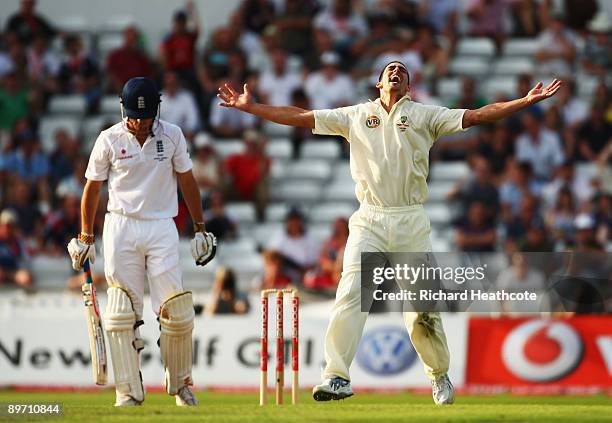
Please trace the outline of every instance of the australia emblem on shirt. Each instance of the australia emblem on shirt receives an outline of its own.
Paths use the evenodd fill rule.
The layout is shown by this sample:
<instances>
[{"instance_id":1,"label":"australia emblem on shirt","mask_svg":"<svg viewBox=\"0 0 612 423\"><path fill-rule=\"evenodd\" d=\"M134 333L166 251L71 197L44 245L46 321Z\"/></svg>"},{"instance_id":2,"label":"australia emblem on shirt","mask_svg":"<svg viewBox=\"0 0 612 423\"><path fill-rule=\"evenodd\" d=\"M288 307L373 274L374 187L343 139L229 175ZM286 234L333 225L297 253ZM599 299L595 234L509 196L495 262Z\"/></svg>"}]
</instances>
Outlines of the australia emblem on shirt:
<instances>
[{"instance_id":1,"label":"australia emblem on shirt","mask_svg":"<svg viewBox=\"0 0 612 423\"><path fill-rule=\"evenodd\" d=\"M369 115L366 119L365 123L368 128L372 129L376 128L380 125L381 121L379 117L375 115Z\"/></svg>"},{"instance_id":2,"label":"australia emblem on shirt","mask_svg":"<svg viewBox=\"0 0 612 423\"><path fill-rule=\"evenodd\" d=\"M399 121L396 124L396 125L399 129L401 132L405 132L409 127L408 123L407 125L408 118L407 120L407 116L401 116Z\"/></svg>"}]
</instances>

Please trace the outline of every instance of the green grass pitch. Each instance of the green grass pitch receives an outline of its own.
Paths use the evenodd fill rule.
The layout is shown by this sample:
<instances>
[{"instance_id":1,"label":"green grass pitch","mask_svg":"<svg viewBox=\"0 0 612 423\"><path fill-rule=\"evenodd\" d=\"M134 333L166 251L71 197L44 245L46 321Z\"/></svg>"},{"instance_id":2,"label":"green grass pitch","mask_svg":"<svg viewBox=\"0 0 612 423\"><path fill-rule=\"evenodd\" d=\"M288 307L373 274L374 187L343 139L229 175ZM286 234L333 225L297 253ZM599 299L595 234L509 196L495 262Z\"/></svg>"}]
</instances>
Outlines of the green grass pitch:
<instances>
[{"instance_id":1,"label":"green grass pitch","mask_svg":"<svg viewBox=\"0 0 612 423\"><path fill-rule=\"evenodd\" d=\"M299 405L295 406L288 404L281 406L270 404L264 407L258 406L258 393L243 394L208 392L199 392L200 406L196 408L179 408L174 405L174 399L161 393L148 394L144 406L119 409L111 406L115 396L112 391L107 390L97 393L31 393L7 391L0 391L0 403L62 402L64 411L63 417L29 419L22 417L0 417L0 421L20 422L32 421L93 422L207 422L238 423L257 422L356 422L371 423L394 422L612 422L612 399L608 396L529 396L525 397L504 395L486 396L458 396L455 405L437 408L433 403L430 396L404 393L383 394L357 393L354 397L341 401L315 403L307 392L302 393Z\"/></svg>"}]
</instances>

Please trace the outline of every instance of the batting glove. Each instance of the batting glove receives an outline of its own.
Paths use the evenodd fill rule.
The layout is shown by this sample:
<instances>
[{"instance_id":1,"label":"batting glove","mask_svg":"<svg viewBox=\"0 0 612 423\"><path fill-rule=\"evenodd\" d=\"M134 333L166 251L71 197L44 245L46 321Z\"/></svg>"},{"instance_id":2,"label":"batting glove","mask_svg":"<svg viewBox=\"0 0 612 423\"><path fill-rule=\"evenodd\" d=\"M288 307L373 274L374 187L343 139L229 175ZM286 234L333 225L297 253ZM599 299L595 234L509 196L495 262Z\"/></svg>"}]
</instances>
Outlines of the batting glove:
<instances>
[{"instance_id":1,"label":"batting glove","mask_svg":"<svg viewBox=\"0 0 612 423\"><path fill-rule=\"evenodd\" d=\"M76 238L72 238L67 247L70 256L72 261L72 265L73 269L77 271L81 270L83 266L86 259L89 258L91 264L95 263L95 245L93 242L88 244Z\"/></svg>"},{"instance_id":2,"label":"batting glove","mask_svg":"<svg viewBox=\"0 0 612 423\"><path fill-rule=\"evenodd\" d=\"M204 266L213 259L216 253L217 242L216 238L212 233L206 232L196 232L194 237L191 242L191 249L192 255L197 265Z\"/></svg>"}]
</instances>

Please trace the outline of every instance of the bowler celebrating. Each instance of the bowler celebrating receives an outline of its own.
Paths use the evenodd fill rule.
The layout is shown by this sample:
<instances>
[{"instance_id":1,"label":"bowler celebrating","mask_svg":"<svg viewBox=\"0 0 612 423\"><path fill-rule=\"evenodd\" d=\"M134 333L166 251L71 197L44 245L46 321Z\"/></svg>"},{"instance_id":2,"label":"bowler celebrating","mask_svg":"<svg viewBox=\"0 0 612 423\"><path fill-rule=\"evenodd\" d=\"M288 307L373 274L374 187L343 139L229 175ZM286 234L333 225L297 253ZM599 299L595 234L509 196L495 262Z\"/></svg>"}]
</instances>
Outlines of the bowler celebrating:
<instances>
[{"instance_id":1,"label":"bowler celebrating","mask_svg":"<svg viewBox=\"0 0 612 423\"><path fill-rule=\"evenodd\" d=\"M220 87L218 96L222 101L221 106L232 107L280 124L311 128L314 134L343 136L350 144L350 168L360 206L349 221L350 234L345 248L343 270L325 340L326 366L323 373L323 383L313 388L313 398L318 401L337 400L352 396L349 368L357 349L368 314L361 311L360 286L360 253L365 252L431 252L429 220L422 207L427 198L428 154L434 142L441 136L464 130L475 125L495 122L555 94L561 86L561 81L555 79L548 87L543 89L539 82L525 97L511 101L491 104L476 110L452 109L413 102L409 96L410 84L408 69L402 62L394 61L382 68L377 85L380 97L374 101L343 108L310 111L295 107L278 107L254 103L246 83L243 93L238 93L228 84ZM436 313L404 313L404 320L413 344L432 383L433 398L436 404L452 404L454 400L454 389L447 375L449 364L449 353L440 315Z\"/></svg>"},{"instance_id":2,"label":"bowler celebrating","mask_svg":"<svg viewBox=\"0 0 612 423\"><path fill-rule=\"evenodd\" d=\"M159 344L165 371L165 383L168 394L176 396L176 404L192 406L199 404L191 391L192 351L192 334L194 311L191 293L183 290L178 251L178 234L173 218L178 213L177 180L194 223L195 236L191 243L192 253L197 265L204 265L214 257L216 250L216 238L205 231L200 194L192 173L192 164L185 139L179 127L159 119L160 95L153 81L145 78L132 78L124 85L121 98L123 120L101 133L95 143L85 175L87 179L81 203L81 233L67 245L74 270L80 270L87 259L94 263L95 253L93 224L103 181L108 180L109 198L103 232L104 266L108 286L108 301L103 318L111 353L116 390L116 406L140 405L145 399L139 363L139 352L145 347L137 329L142 323L145 274L148 279L153 310L159 317L160 333Z\"/></svg>"}]
</instances>

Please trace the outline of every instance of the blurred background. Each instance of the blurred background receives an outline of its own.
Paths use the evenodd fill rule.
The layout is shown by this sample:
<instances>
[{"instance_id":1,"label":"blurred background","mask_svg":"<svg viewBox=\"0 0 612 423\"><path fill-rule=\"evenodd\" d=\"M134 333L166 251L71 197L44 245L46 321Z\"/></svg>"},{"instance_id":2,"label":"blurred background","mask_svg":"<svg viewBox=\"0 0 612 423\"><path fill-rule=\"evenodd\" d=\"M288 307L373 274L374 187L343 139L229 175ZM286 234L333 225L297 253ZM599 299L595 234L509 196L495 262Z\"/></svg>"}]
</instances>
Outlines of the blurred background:
<instances>
[{"instance_id":1,"label":"blurred background","mask_svg":"<svg viewBox=\"0 0 612 423\"><path fill-rule=\"evenodd\" d=\"M207 227L221 240L217 258L203 269L195 267L189 251L190 218L183 202L175 220L182 237L180 246L185 287L194 291L200 314L256 314L259 289L297 285L315 316L325 318L339 278L350 215L358 207L349 168L348 143L340 139L313 136L310 131L271 124L234 110L217 107L216 88L227 81L239 89L247 81L260 102L309 108L333 108L377 98L374 84L383 65L392 59L400 59L410 68L412 100L451 107L477 108L494 101L523 97L538 82L561 78L566 83L558 95L495 125L478 127L438 141L432 148L427 209L431 220L433 251L481 252L556 251L604 252L612 250L612 2L587 0L243 0L171 2L159 0L84 2L76 0L5 0L0 3L0 310L5 318L1 331L25 332L25 327L7 328L16 310L27 315L40 307L46 310L77 309L76 326L86 340L79 316L81 276L73 272L64 246L79 230L79 208L88 156L99 132L121 119L118 95L123 84L134 75L155 78L162 93L161 118L181 126L189 142L196 176L204 201ZM527 271L518 259L514 275L544 287L544 278ZM95 279L102 294L105 286L102 254L99 248ZM103 198L97 218L96 234L100 240L106 202ZM458 333L467 334L467 318L455 316L463 327ZM325 319L313 326L323 331Z\"/></svg>"}]
</instances>

